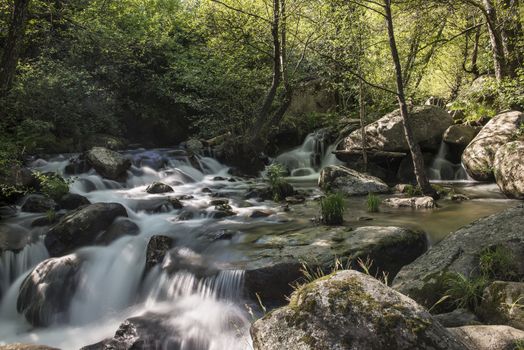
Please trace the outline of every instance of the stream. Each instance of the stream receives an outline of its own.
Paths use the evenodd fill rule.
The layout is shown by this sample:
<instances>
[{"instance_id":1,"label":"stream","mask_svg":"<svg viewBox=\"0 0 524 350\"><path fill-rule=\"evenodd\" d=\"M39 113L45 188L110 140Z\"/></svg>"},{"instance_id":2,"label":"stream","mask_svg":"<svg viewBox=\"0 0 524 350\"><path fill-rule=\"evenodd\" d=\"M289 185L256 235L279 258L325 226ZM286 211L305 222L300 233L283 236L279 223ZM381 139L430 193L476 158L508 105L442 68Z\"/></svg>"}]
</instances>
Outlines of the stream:
<instances>
[{"instance_id":1,"label":"stream","mask_svg":"<svg viewBox=\"0 0 524 350\"><path fill-rule=\"evenodd\" d=\"M69 307L65 311L67 323L44 328L33 328L16 310L18 291L23 280L36 265L49 257L42 238L48 227L31 227L31 222L44 215L21 212L18 206L16 214L0 223L4 233L0 238L24 247L18 252L4 251L0 257L0 344L17 342L43 344L64 349L76 349L112 337L124 319L150 312L169 314L169 326L182 349L252 349L249 328L258 313L243 292L244 272L240 267L246 258L246 251L256 252L258 238L292 229L311 226L311 219L319 215L318 201L313 200L322 195L316 184L320 168L339 163L331 153L334 147L326 144L318 134L310 134L301 146L275 158L291 170L287 180L309 198L302 204L290 205L289 210L278 203L246 198L245 194L252 188L261 185L261 179L244 179L230 176L228 167L210 157L200 156L196 165L175 149L134 150L122 152L134 161L125 183L105 180L92 171L71 177L70 191L85 196L92 202L117 202L125 207L129 217L140 229L138 235L123 237L106 246L92 246L79 249L70 255L82 260L82 275ZM503 210L515 204L501 194L496 185L475 183L459 177L460 170L446 163L447 171L452 173L453 179L445 179L435 167L433 174L440 174L433 179L453 187L456 192L467 195L471 200L460 202L441 200L437 210L420 210L383 208L377 213L367 213L364 197L348 198L345 225L353 227L376 225L404 226L426 231L431 244L435 244L451 232L477 219ZM157 266L144 275L147 245L151 237L160 234L175 238L178 253L208 267L218 268L219 273L205 277L183 270L168 275ZM32 167L41 172L53 171L62 174L69 161L69 154L47 159L34 160ZM215 219L210 199L227 197L236 216ZM160 181L173 187L174 194L149 195L144 189L154 181ZM165 204L165 196L183 196L184 209L175 209ZM273 214L267 217L250 218L254 210L271 210Z\"/></svg>"}]
</instances>

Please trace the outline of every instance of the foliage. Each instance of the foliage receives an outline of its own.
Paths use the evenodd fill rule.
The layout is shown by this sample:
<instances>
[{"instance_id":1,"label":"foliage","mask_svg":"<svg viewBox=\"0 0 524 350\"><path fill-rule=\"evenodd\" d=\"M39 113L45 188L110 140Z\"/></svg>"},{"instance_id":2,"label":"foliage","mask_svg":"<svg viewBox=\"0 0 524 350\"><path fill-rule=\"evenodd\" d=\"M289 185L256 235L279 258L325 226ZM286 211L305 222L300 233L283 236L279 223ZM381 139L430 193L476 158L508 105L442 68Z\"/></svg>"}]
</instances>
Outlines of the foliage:
<instances>
[{"instance_id":1,"label":"foliage","mask_svg":"<svg viewBox=\"0 0 524 350\"><path fill-rule=\"evenodd\" d=\"M380 197L372 193L369 193L367 199L367 210L370 212L374 213L379 211L379 207L381 202Z\"/></svg>"},{"instance_id":2,"label":"foliage","mask_svg":"<svg viewBox=\"0 0 524 350\"><path fill-rule=\"evenodd\" d=\"M69 192L69 186L68 181L64 180L60 175L56 174L44 174L38 172L34 173L40 184L40 191L45 195L55 200L59 200L60 199Z\"/></svg>"},{"instance_id":3,"label":"foliage","mask_svg":"<svg viewBox=\"0 0 524 350\"><path fill-rule=\"evenodd\" d=\"M480 253L479 260L479 267L482 274L488 278L495 280L512 280L515 276L515 270L516 268L514 258L514 254L507 247L498 245L498 246L486 249Z\"/></svg>"},{"instance_id":4,"label":"foliage","mask_svg":"<svg viewBox=\"0 0 524 350\"><path fill-rule=\"evenodd\" d=\"M420 186L414 186L410 184L406 184L408 185L405 185L404 193L411 197L415 196L419 196L423 194L421 189Z\"/></svg>"},{"instance_id":5,"label":"foliage","mask_svg":"<svg viewBox=\"0 0 524 350\"><path fill-rule=\"evenodd\" d=\"M278 163L274 163L266 167L266 176L269 182L271 191L273 194L273 199L276 201L280 201L284 199L288 195L289 189L291 185L283 178L287 173L285 168L282 164Z\"/></svg>"},{"instance_id":6,"label":"foliage","mask_svg":"<svg viewBox=\"0 0 524 350\"><path fill-rule=\"evenodd\" d=\"M322 222L328 225L339 225L343 223L343 219L345 207L346 206L344 196L339 193L332 193L323 198L320 199L320 205Z\"/></svg>"},{"instance_id":7,"label":"foliage","mask_svg":"<svg viewBox=\"0 0 524 350\"><path fill-rule=\"evenodd\" d=\"M485 276L481 275L477 277L471 277L469 278L459 273L448 273L444 278L444 284L446 287L445 295L450 299L457 308L468 308L472 310L475 310L481 302L483 290L488 285L488 280Z\"/></svg>"}]
</instances>

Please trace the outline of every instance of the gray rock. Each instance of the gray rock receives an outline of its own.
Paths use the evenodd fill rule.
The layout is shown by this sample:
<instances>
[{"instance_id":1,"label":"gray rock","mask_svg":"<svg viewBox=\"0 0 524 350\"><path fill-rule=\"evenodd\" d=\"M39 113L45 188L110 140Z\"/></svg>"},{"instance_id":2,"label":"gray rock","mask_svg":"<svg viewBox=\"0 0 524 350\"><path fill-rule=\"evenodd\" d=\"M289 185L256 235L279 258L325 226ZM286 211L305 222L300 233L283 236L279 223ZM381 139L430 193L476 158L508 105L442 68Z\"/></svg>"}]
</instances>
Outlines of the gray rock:
<instances>
[{"instance_id":1,"label":"gray rock","mask_svg":"<svg viewBox=\"0 0 524 350\"><path fill-rule=\"evenodd\" d=\"M193 156L198 155L202 152L204 148L203 144L200 140L194 139L189 139L186 143L186 148L187 152L190 157Z\"/></svg>"},{"instance_id":2,"label":"gray rock","mask_svg":"<svg viewBox=\"0 0 524 350\"><path fill-rule=\"evenodd\" d=\"M24 203L20 209L25 212L38 213L44 213L55 209L57 205L54 200L46 196L38 194L31 194L26 198Z\"/></svg>"},{"instance_id":3,"label":"gray rock","mask_svg":"<svg viewBox=\"0 0 524 350\"><path fill-rule=\"evenodd\" d=\"M445 132L443 136L443 141L451 145L455 145L465 147L472 141L479 132L480 128L464 124L459 124L457 125L453 125L448 128Z\"/></svg>"},{"instance_id":4,"label":"gray rock","mask_svg":"<svg viewBox=\"0 0 524 350\"><path fill-rule=\"evenodd\" d=\"M116 240L122 237L129 236L133 236L138 235L140 230L137 224L127 218L118 218L107 228L108 229L96 238L96 243L99 244L107 245Z\"/></svg>"},{"instance_id":5,"label":"gray rock","mask_svg":"<svg viewBox=\"0 0 524 350\"><path fill-rule=\"evenodd\" d=\"M24 280L20 288L17 303L17 311L22 314L31 325L38 327L44 327L56 323L60 323L67 322L67 312L71 299L75 292L78 285L80 276L79 272L81 264L80 260L74 255L69 255L58 258L51 258L44 261L37 265L29 275Z\"/></svg>"},{"instance_id":6,"label":"gray rock","mask_svg":"<svg viewBox=\"0 0 524 350\"><path fill-rule=\"evenodd\" d=\"M275 214L275 212L271 210L267 209L256 209L248 216L251 218L262 218L270 216L274 214Z\"/></svg>"},{"instance_id":7,"label":"gray rock","mask_svg":"<svg viewBox=\"0 0 524 350\"><path fill-rule=\"evenodd\" d=\"M117 181L125 178L127 170L131 167L131 161L118 153L102 147L94 147L86 153L86 159L89 165L91 165L102 177Z\"/></svg>"},{"instance_id":8,"label":"gray rock","mask_svg":"<svg viewBox=\"0 0 524 350\"><path fill-rule=\"evenodd\" d=\"M424 209L432 209L437 207L435 200L431 197L424 197L399 198L388 198L382 201L384 205L395 208L401 208Z\"/></svg>"},{"instance_id":9,"label":"gray rock","mask_svg":"<svg viewBox=\"0 0 524 350\"><path fill-rule=\"evenodd\" d=\"M495 156L498 149L510 141L516 134L520 127L524 122L524 113L516 111L512 111L497 115L488 122L466 148L462 156L462 162L469 175L474 179L480 181L488 181L493 179L493 171Z\"/></svg>"},{"instance_id":10,"label":"gray rock","mask_svg":"<svg viewBox=\"0 0 524 350\"><path fill-rule=\"evenodd\" d=\"M389 187L380 179L369 175L360 173L352 169L342 166L337 166L336 165L326 167L321 171L318 184L324 191L337 191L349 196L358 195L366 195L369 193L385 193L389 192Z\"/></svg>"},{"instance_id":11,"label":"gray rock","mask_svg":"<svg viewBox=\"0 0 524 350\"><path fill-rule=\"evenodd\" d=\"M150 194L161 194L165 193L174 192L173 188L170 186L160 182L154 182L146 188L146 192Z\"/></svg>"},{"instance_id":12,"label":"gray rock","mask_svg":"<svg viewBox=\"0 0 524 350\"><path fill-rule=\"evenodd\" d=\"M58 202L60 208L68 210L73 210L85 205L89 205L90 201L85 197L81 195L72 193L71 193L64 195Z\"/></svg>"},{"instance_id":13,"label":"gray rock","mask_svg":"<svg viewBox=\"0 0 524 350\"><path fill-rule=\"evenodd\" d=\"M518 349L516 344L524 339L524 331L519 330L506 326L487 326L467 326L454 328L450 328L449 331L462 340L473 350L514 350Z\"/></svg>"},{"instance_id":14,"label":"gray rock","mask_svg":"<svg viewBox=\"0 0 524 350\"><path fill-rule=\"evenodd\" d=\"M481 304L476 311L485 323L490 324L507 325L524 331L524 309L522 305L524 305L524 283L520 282L515 282L495 281L487 287L484 291Z\"/></svg>"},{"instance_id":15,"label":"gray rock","mask_svg":"<svg viewBox=\"0 0 524 350\"><path fill-rule=\"evenodd\" d=\"M163 262L166 254L171 249L174 244L174 240L170 237L161 235L156 235L151 237L147 247L145 270L147 271L154 267L154 266Z\"/></svg>"},{"instance_id":16,"label":"gray rock","mask_svg":"<svg viewBox=\"0 0 524 350\"><path fill-rule=\"evenodd\" d=\"M501 146L496 153L493 165L494 173L497 184L504 194L511 198L524 199L524 141L514 141Z\"/></svg>"},{"instance_id":17,"label":"gray rock","mask_svg":"<svg viewBox=\"0 0 524 350\"><path fill-rule=\"evenodd\" d=\"M367 145L370 149L383 151L400 152L408 152L409 148L405 139L403 127L403 122L399 110L395 110L378 120L366 126L365 130ZM452 123L452 118L444 109L434 106L418 106L413 108L409 115L411 127L414 135L415 141L419 143L441 137L445 131ZM339 149L351 150L360 149L362 144L361 130L355 130L341 142Z\"/></svg>"},{"instance_id":18,"label":"gray rock","mask_svg":"<svg viewBox=\"0 0 524 350\"><path fill-rule=\"evenodd\" d=\"M511 253L513 257L516 278L524 278L524 230L524 206L520 205L496 214L478 220L466 226L451 234L430 249L411 264L403 267L393 281L393 287L402 293L412 298L428 308L433 306L445 293L445 287L443 283L443 277L446 272L455 272L474 277L479 274L478 257L484 250L497 246L506 247Z\"/></svg>"},{"instance_id":19,"label":"gray rock","mask_svg":"<svg viewBox=\"0 0 524 350\"><path fill-rule=\"evenodd\" d=\"M61 256L83 246L93 244L100 232L107 230L117 217L127 217L126 209L120 203L95 203L78 209L65 215L58 223L49 230L45 237L44 242L51 256Z\"/></svg>"},{"instance_id":20,"label":"gray rock","mask_svg":"<svg viewBox=\"0 0 524 350\"><path fill-rule=\"evenodd\" d=\"M0 350L59 350L59 349L42 345L31 344L13 343L15 344L1 345L0 346Z\"/></svg>"},{"instance_id":21,"label":"gray rock","mask_svg":"<svg viewBox=\"0 0 524 350\"><path fill-rule=\"evenodd\" d=\"M442 325L447 328L452 327L458 327L472 325L480 325L480 322L477 316L470 311L466 309L456 309L451 312L435 315L434 314L434 318Z\"/></svg>"},{"instance_id":22,"label":"gray rock","mask_svg":"<svg viewBox=\"0 0 524 350\"><path fill-rule=\"evenodd\" d=\"M255 350L314 350L410 349L463 350L468 349L461 341L432 318L428 312L414 301L388 287L372 277L352 270L337 272L301 287L292 294L289 305L275 310L253 324L251 330Z\"/></svg>"}]
</instances>

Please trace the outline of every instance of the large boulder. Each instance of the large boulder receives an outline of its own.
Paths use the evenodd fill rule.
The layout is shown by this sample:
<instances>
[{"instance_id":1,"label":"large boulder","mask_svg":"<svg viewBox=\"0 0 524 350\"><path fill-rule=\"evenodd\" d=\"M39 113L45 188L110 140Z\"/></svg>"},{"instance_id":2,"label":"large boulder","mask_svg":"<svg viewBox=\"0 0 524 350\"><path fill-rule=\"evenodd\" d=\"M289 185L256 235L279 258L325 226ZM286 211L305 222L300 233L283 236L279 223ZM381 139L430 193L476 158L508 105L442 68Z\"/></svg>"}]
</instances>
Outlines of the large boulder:
<instances>
[{"instance_id":1,"label":"large boulder","mask_svg":"<svg viewBox=\"0 0 524 350\"><path fill-rule=\"evenodd\" d=\"M408 152L409 148L406 141L403 126L403 120L398 109L378 120L366 126L365 131L367 147L374 150L394 152ZM428 142L441 137L448 127L453 123L450 115L442 108L435 106L415 106L409 115L410 125L413 131L414 138L417 143ZM339 145L339 149L350 150L354 150L361 149L362 141L361 130L357 130L348 135Z\"/></svg>"},{"instance_id":2,"label":"large boulder","mask_svg":"<svg viewBox=\"0 0 524 350\"><path fill-rule=\"evenodd\" d=\"M524 141L514 141L506 144L499 148L495 156L493 167L495 178L497 184L504 194L511 198L524 199Z\"/></svg>"},{"instance_id":3,"label":"large boulder","mask_svg":"<svg viewBox=\"0 0 524 350\"><path fill-rule=\"evenodd\" d=\"M517 133L520 127L524 122L524 113L516 111L512 111L497 115L488 122L466 148L462 156L462 162L468 174L474 179L480 181L488 181L493 179L493 169L496 151L502 146L512 140Z\"/></svg>"},{"instance_id":4,"label":"large boulder","mask_svg":"<svg viewBox=\"0 0 524 350\"><path fill-rule=\"evenodd\" d=\"M24 204L21 206L21 210L25 212L38 213L45 213L51 210L54 210L57 206L56 202L52 199L44 195L38 194L32 194L26 197Z\"/></svg>"},{"instance_id":5,"label":"large boulder","mask_svg":"<svg viewBox=\"0 0 524 350\"><path fill-rule=\"evenodd\" d=\"M313 271L319 270L330 271L335 264L336 258L343 265L358 268L358 259L365 261L369 259L374 264L369 268L373 274L379 274L386 273L391 280L402 266L410 263L427 250L427 238L423 232L413 231L398 227L390 227L370 226L353 229L346 227L332 227L320 226L288 231L278 235L269 234L258 237L254 242L245 242L251 247L245 253L246 260L236 268L245 270L245 287L250 295L258 294L265 302L280 302L293 291L291 285L303 277L303 262Z\"/></svg>"},{"instance_id":6,"label":"large boulder","mask_svg":"<svg viewBox=\"0 0 524 350\"><path fill-rule=\"evenodd\" d=\"M61 209L72 210L76 209L82 206L91 204L90 203L90 201L85 197L81 195L72 193L71 193L64 195L58 202L58 203Z\"/></svg>"},{"instance_id":7,"label":"large boulder","mask_svg":"<svg viewBox=\"0 0 524 350\"><path fill-rule=\"evenodd\" d=\"M393 287L402 293L409 296L426 307L432 307L445 293L446 287L444 281L447 272L451 272L473 277L479 274L479 256L488 249L496 247L504 247L512 257L515 278L524 278L524 230L524 205L518 206L476 221L451 234L430 249L411 264L403 267L393 281Z\"/></svg>"},{"instance_id":8,"label":"large boulder","mask_svg":"<svg viewBox=\"0 0 524 350\"><path fill-rule=\"evenodd\" d=\"M94 243L99 234L109 228L115 219L119 217L127 217L127 213L125 207L118 203L97 203L82 207L66 215L54 226L46 234L44 242L51 256L60 256L68 253L80 247Z\"/></svg>"},{"instance_id":9,"label":"large boulder","mask_svg":"<svg viewBox=\"0 0 524 350\"><path fill-rule=\"evenodd\" d=\"M340 192L348 196L359 195L366 195L369 193L385 193L389 192L389 187L380 179L376 177L358 172L352 169L342 166L334 165L323 168L320 174L318 182L319 187L326 191L333 191Z\"/></svg>"},{"instance_id":10,"label":"large boulder","mask_svg":"<svg viewBox=\"0 0 524 350\"><path fill-rule=\"evenodd\" d=\"M289 305L273 311L252 325L251 332L255 350L271 350L275 349L286 350L326 350L399 349L468 350L468 348L456 337L432 318L428 311L409 298L393 290L374 278L356 271L348 270L337 272L301 287L292 294Z\"/></svg>"},{"instance_id":11,"label":"large boulder","mask_svg":"<svg viewBox=\"0 0 524 350\"><path fill-rule=\"evenodd\" d=\"M515 350L520 349L517 345L519 342L521 345L524 338L524 331L502 325L494 326L476 325L478 326L468 326L452 328L448 330L468 345L470 349L479 350Z\"/></svg>"},{"instance_id":12,"label":"large boulder","mask_svg":"<svg viewBox=\"0 0 524 350\"><path fill-rule=\"evenodd\" d=\"M33 270L24 280L20 288L17 303L17 311L22 314L31 325L38 327L44 327L56 323L66 322L69 305L79 283L81 262L75 255L69 255L58 258L51 258L44 261L37 265Z\"/></svg>"},{"instance_id":13,"label":"large boulder","mask_svg":"<svg viewBox=\"0 0 524 350\"><path fill-rule=\"evenodd\" d=\"M524 305L524 283L520 282L515 282L495 281L487 287L484 291L481 304L476 311L484 321L489 324L502 324L511 326L519 329L524 330L524 308L521 306Z\"/></svg>"},{"instance_id":14,"label":"large boulder","mask_svg":"<svg viewBox=\"0 0 524 350\"><path fill-rule=\"evenodd\" d=\"M443 141L450 145L460 146L458 147L464 148L473 140L480 130L478 127L476 127L464 124L456 124L458 125L453 125L448 128L445 132L443 136Z\"/></svg>"},{"instance_id":15,"label":"large boulder","mask_svg":"<svg viewBox=\"0 0 524 350\"><path fill-rule=\"evenodd\" d=\"M89 165L91 165L102 177L114 180L121 180L125 178L127 170L131 167L131 161L120 154L114 151L101 147L94 147L86 153L86 159Z\"/></svg>"}]
</instances>

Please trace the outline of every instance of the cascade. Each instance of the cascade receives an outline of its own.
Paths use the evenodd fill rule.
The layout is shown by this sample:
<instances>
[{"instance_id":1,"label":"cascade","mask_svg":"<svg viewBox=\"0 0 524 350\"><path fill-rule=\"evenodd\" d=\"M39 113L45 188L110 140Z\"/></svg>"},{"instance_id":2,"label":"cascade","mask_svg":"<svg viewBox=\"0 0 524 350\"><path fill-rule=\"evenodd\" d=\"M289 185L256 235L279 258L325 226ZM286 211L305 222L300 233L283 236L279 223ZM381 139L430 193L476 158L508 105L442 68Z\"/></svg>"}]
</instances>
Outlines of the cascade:
<instances>
[{"instance_id":1,"label":"cascade","mask_svg":"<svg viewBox=\"0 0 524 350\"><path fill-rule=\"evenodd\" d=\"M448 145L443 141L442 141L440 145L439 150L434 160L429 168L429 174L430 180L439 181L473 181L467 174L462 164L458 163L454 163L449 160L450 149Z\"/></svg>"}]
</instances>

